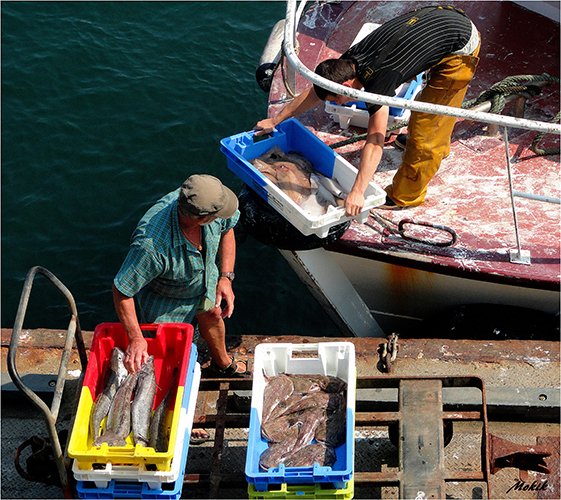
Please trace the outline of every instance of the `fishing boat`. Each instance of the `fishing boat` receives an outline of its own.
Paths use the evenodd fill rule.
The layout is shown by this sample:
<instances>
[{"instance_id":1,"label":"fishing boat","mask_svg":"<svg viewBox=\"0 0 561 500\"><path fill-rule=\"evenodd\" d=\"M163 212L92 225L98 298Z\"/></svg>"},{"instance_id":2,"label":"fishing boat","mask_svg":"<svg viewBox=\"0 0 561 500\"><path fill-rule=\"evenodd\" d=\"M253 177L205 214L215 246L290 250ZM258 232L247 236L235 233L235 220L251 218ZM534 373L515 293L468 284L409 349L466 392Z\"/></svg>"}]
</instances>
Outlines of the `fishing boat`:
<instances>
[{"instance_id":1,"label":"fishing boat","mask_svg":"<svg viewBox=\"0 0 561 500\"><path fill-rule=\"evenodd\" d=\"M490 337L504 330L519 338L530 335L558 338L560 293L559 125L554 123L559 109L559 2L450 2L448 3L465 11L478 28L482 39L479 64L465 99L473 102L485 92L513 79L526 89L536 83L538 94L531 98L525 90L500 94L505 104L489 113L494 98L487 98L470 109L439 109L458 118L452 137L450 153L429 185L426 204L402 211L372 210L366 222L353 221L341 234L317 243L317 248L278 248L345 335L384 336L396 332L407 335L457 336L463 323L469 332L485 318ZM313 70L323 59L340 57L367 25L376 25L426 4L422 2L316 2L307 10L289 0L283 32L277 24L263 53L269 56L269 65L262 65L267 58L263 56L257 76L262 88L269 89L268 116L273 117L295 96L319 81ZM324 103L295 118L357 168L364 141L365 129L346 122ZM406 130L395 126L387 135L383 156L372 181L382 188L388 185L400 164L402 151L394 146L395 134ZM413 111L419 103L369 94L371 101ZM540 327L532 329L519 318L533 317ZM330 82L340 93L354 98L359 93L345 94L343 87ZM260 229L256 223L251 229L259 240ZM504 327L505 320L517 323L513 328ZM278 52L283 42L283 56L270 57Z\"/></svg>"}]
</instances>

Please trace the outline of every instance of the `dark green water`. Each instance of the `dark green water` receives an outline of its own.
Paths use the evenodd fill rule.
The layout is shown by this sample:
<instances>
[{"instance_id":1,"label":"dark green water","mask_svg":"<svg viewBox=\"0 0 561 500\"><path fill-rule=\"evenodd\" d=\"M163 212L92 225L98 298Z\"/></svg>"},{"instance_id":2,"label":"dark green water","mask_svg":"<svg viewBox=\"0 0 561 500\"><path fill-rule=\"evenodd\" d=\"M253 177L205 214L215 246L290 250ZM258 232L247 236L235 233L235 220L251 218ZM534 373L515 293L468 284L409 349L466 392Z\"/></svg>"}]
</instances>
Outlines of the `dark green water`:
<instances>
[{"instance_id":1,"label":"dark green water","mask_svg":"<svg viewBox=\"0 0 561 500\"><path fill-rule=\"evenodd\" d=\"M285 14L285 2L2 2L2 327L12 328L27 271L37 264L50 270L69 288L77 303L82 329L93 330L100 322L117 321L110 292L112 280L127 252L131 234L140 217L158 198L177 187L191 173L212 173L237 192L243 184L229 169L218 142L223 138L251 129L266 113L267 96L255 83L255 70L273 24ZM334 326L278 252L249 238L239 242L235 284L236 310L226 326L229 334L252 334L339 335ZM43 277L36 278L23 328L67 328L68 314L64 300Z\"/></svg>"}]
</instances>

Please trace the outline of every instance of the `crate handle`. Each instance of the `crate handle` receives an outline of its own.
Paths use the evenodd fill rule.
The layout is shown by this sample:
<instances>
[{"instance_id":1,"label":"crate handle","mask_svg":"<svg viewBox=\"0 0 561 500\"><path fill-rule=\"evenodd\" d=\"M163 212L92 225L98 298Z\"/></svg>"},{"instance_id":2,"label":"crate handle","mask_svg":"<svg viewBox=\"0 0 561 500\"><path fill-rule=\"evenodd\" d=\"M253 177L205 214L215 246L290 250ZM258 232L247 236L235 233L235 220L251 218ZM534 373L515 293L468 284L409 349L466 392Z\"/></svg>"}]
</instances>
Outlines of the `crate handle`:
<instances>
[{"instance_id":1,"label":"crate handle","mask_svg":"<svg viewBox=\"0 0 561 500\"><path fill-rule=\"evenodd\" d=\"M298 358L299 353L310 355L308 354L315 353L317 358L319 355L319 344L301 344L294 346L291 350L291 358ZM308 357L310 356L305 356Z\"/></svg>"}]
</instances>

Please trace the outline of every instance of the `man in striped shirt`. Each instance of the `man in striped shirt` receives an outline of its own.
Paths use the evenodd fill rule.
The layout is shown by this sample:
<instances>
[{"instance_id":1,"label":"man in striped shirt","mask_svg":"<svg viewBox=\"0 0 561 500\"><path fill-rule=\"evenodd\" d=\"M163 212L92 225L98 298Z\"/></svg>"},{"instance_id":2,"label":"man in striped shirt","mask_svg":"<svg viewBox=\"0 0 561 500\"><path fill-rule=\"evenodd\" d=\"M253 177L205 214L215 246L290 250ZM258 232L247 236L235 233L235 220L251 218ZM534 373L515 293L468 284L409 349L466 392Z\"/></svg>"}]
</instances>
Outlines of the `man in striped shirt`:
<instances>
[{"instance_id":1,"label":"man in striped shirt","mask_svg":"<svg viewBox=\"0 0 561 500\"><path fill-rule=\"evenodd\" d=\"M460 107L479 60L480 37L476 27L462 11L447 7L425 7L398 17L385 23L338 58L321 62L316 69L316 74L349 88L394 97L397 86L428 70L427 82L417 100L433 104ZM423 205L428 183L436 173L443 158L449 154L451 135L456 118L426 113L412 112L408 127L408 137L402 162L390 186L386 187L386 204L379 208L397 209ZM389 111L387 106L368 104L369 118L366 143L362 152L358 175L345 203L347 215L354 216L361 212L364 202L364 193L381 159L386 133ZM332 94L316 85L298 96L275 117L260 121L255 127L258 135L270 133L278 123L304 112L326 99L340 104L355 100L345 96Z\"/></svg>"}]
</instances>

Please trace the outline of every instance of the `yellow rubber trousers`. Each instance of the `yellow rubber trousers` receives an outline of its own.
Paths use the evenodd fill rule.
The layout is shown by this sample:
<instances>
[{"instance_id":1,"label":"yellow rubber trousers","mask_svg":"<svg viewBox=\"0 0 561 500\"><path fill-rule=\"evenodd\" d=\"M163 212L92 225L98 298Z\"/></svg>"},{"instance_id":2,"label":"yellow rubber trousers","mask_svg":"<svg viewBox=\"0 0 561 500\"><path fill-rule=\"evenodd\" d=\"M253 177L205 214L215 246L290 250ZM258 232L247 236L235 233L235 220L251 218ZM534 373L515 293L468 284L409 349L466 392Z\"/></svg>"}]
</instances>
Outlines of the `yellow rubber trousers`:
<instances>
[{"instance_id":1,"label":"yellow rubber trousers","mask_svg":"<svg viewBox=\"0 0 561 500\"><path fill-rule=\"evenodd\" d=\"M408 127L408 138L401 165L394 177L391 185L385 188L388 195L398 206L418 206L424 204L428 184L439 169L442 159L449 155L451 135L457 118L426 113L412 112ZM478 57L480 45L472 55L449 55L431 68L426 86L419 96L418 101L455 107L461 107L469 84L479 61Z\"/></svg>"}]
</instances>

